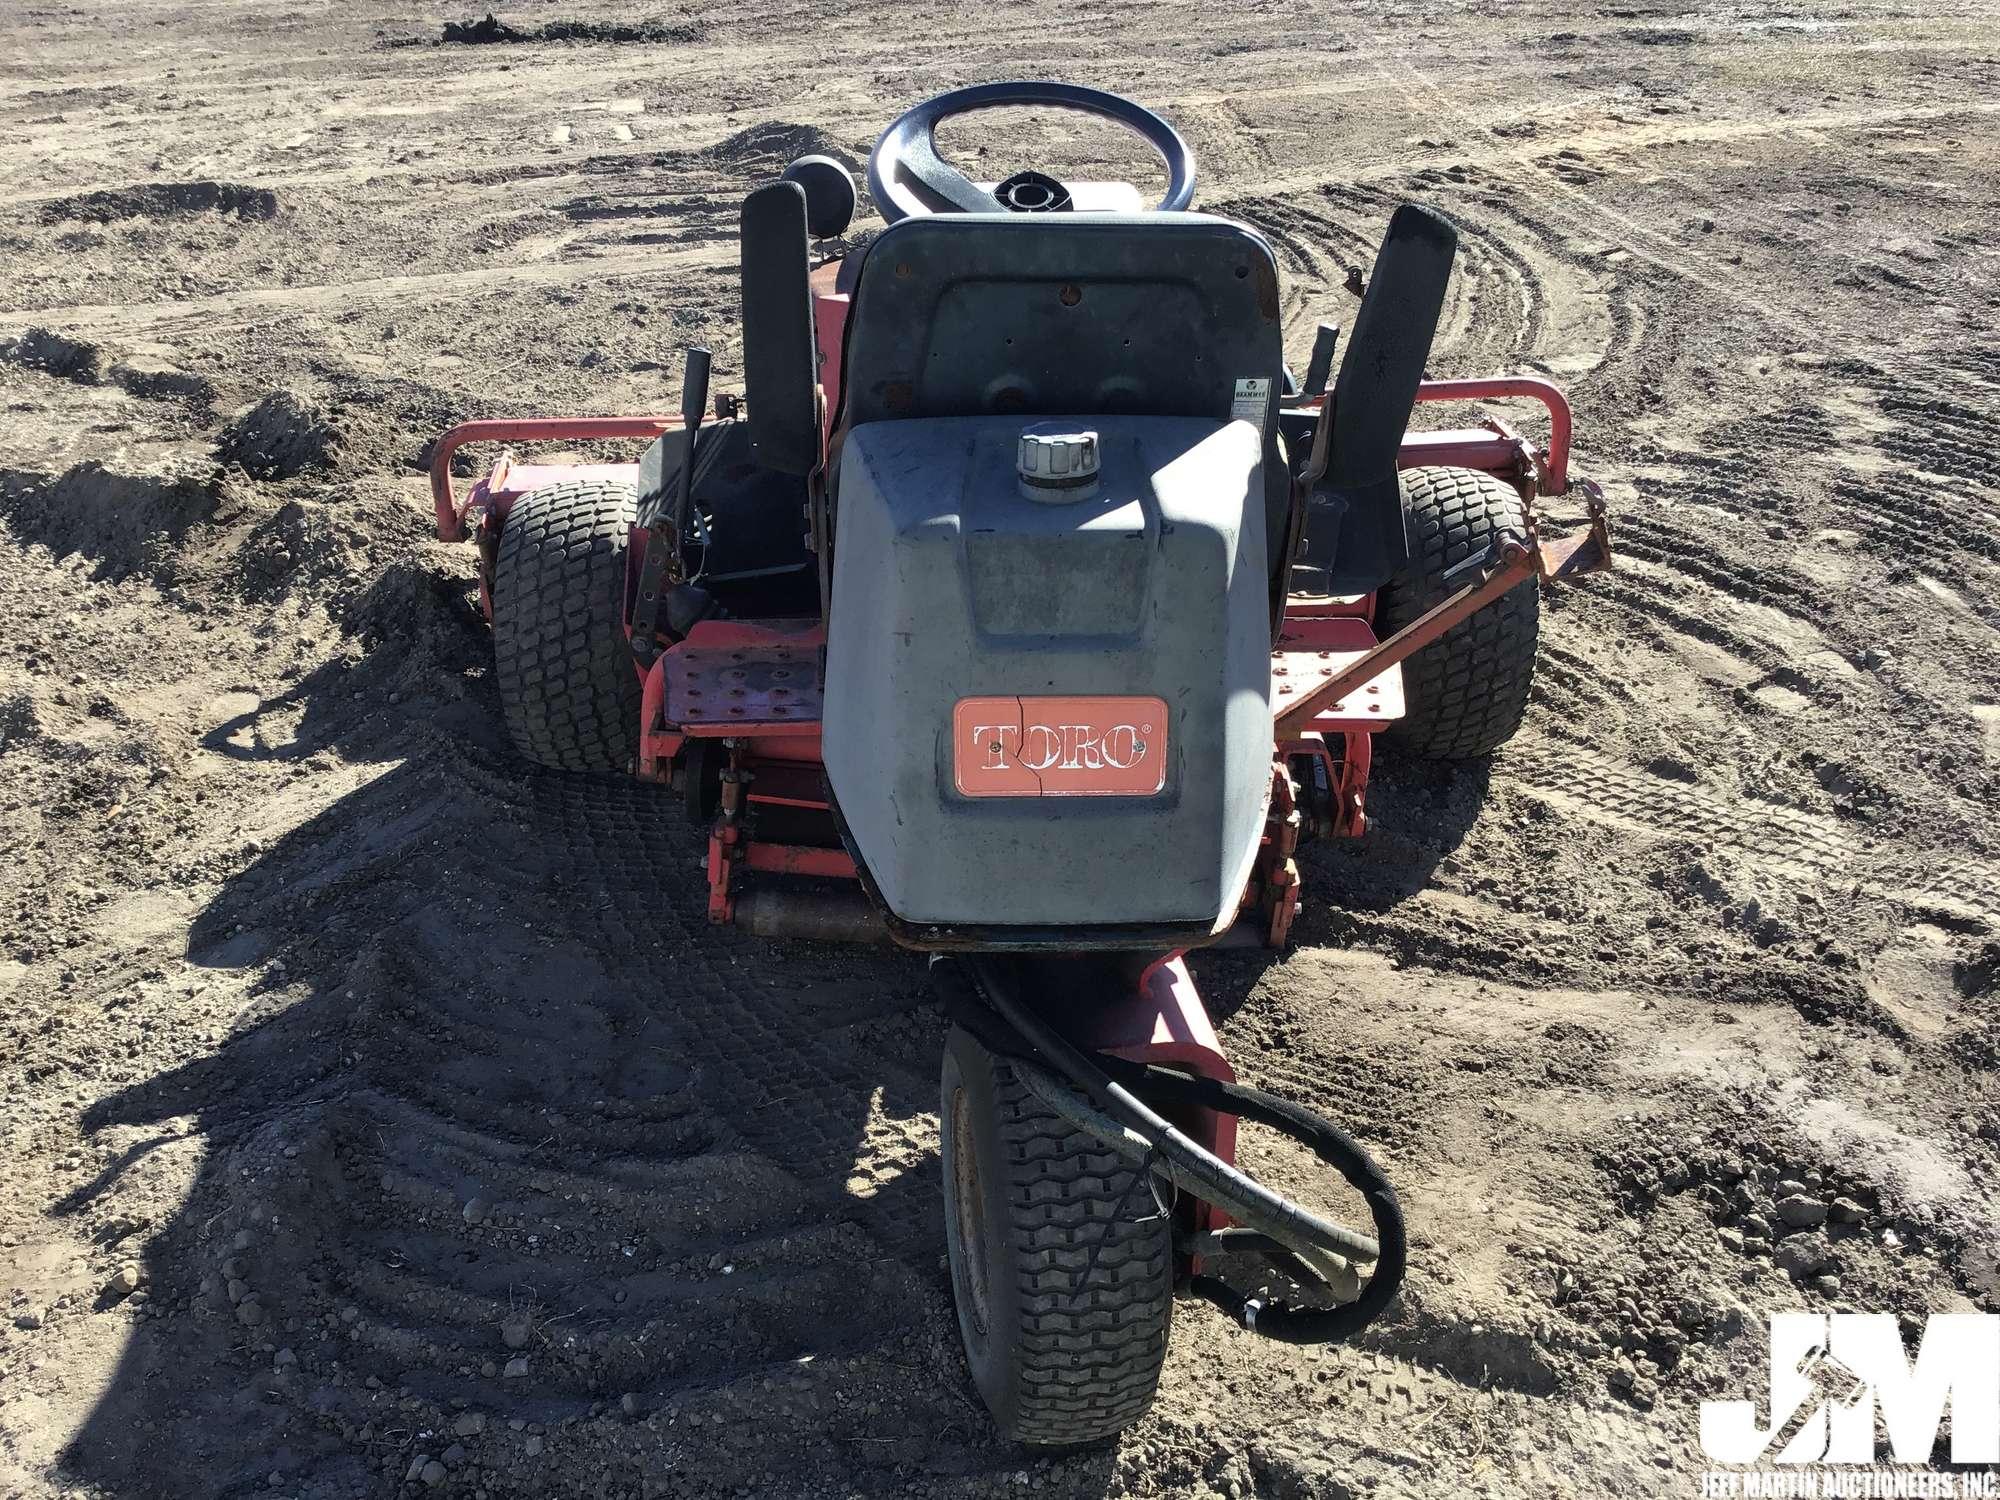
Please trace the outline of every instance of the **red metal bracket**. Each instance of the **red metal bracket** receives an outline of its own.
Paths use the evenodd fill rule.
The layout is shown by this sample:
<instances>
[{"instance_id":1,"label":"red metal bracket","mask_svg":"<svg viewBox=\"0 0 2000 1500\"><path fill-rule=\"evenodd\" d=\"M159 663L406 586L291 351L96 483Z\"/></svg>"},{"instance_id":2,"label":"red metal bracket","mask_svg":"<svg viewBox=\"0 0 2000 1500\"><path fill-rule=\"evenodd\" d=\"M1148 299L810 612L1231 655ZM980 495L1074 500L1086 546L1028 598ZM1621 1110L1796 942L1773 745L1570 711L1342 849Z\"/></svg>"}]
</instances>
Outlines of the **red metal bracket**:
<instances>
[{"instance_id":1,"label":"red metal bracket","mask_svg":"<svg viewBox=\"0 0 2000 1500\"><path fill-rule=\"evenodd\" d=\"M1322 712L1392 665L1396 665L1535 574L1535 553L1521 541L1507 540L1499 546L1500 555L1476 582L1452 595L1401 630L1323 680L1317 687L1281 707L1274 726L1280 741L1304 734Z\"/></svg>"},{"instance_id":2,"label":"red metal bracket","mask_svg":"<svg viewBox=\"0 0 2000 1500\"><path fill-rule=\"evenodd\" d=\"M1227 1083L1237 1079L1199 997L1182 955L1176 952L1144 968L1129 993L1069 1019L1077 1044L1138 1062L1162 1064ZM1235 1161L1237 1121L1235 1116L1197 1108L1174 1122L1223 1161ZM1225 1214L1202 1201L1196 1207L1195 1228L1221 1228L1229 1222Z\"/></svg>"},{"instance_id":3,"label":"red metal bracket","mask_svg":"<svg viewBox=\"0 0 2000 1500\"><path fill-rule=\"evenodd\" d=\"M1272 698L1274 714L1282 716L1289 706L1379 644L1369 621L1350 614L1313 612L1311 600L1299 599L1289 606L1272 653ZM1322 732L1378 729L1404 716L1403 680L1399 667L1391 666L1342 700L1325 706L1310 728Z\"/></svg>"}]
</instances>

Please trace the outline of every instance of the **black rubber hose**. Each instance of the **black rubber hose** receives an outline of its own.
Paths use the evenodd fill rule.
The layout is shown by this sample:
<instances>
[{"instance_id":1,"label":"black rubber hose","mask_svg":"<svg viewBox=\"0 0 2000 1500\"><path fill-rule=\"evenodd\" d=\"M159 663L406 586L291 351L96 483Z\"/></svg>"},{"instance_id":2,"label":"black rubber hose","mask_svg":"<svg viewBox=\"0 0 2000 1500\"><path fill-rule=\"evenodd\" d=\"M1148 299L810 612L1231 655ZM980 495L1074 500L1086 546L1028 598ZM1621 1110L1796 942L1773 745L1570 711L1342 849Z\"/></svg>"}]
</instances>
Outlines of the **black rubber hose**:
<instances>
[{"instance_id":1,"label":"black rubber hose","mask_svg":"<svg viewBox=\"0 0 2000 1500\"><path fill-rule=\"evenodd\" d=\"M1248 1298L1216 1277L1192 1277L1190 1289L1214 1303L1246 1328L1289 1343L1319 1343L1350 1337L1382 1314L1399 1289L1407 1262L1407 1231L1397 1195L1380 1168L1354 1140L1332 1122L1293 1103L1249 1087L1100 1055L1098 1060L1113 1077L1123 1073L1150 1096L1168 1103L1205 1108L1256 1121L1300 1141L1362 1193L1369 1207L1380 1249L1374 1270L1355 1301L1333 1309L1297 1308Z\"/></svg>"},{"instance_id":2,"label":"black rubber hose","mask_svg":"<svg viewBox=\"0 0 2000 1500\"><path fill-rule=\"evenodd\" d=\"M1033 1049L1097 1103L1113 1120L1149 1143L1161 1156L1180 1185L1281 1240L1313 1246L1329 1253L1376 1258L1376 1243L1286 1200L1199 1145L1122 1085L1105 1075L1086 1055L1012 992L1012 978L991 961L974 960L971 966L973 987Z\"/></svg>"},{"instance_id":3,"label":"black rubber hose","mask_svg":"<svg viewBox=\"0 0 2000 1500\"><path fill-rule=\"evenodd\" d=\"M985 966L976 978L969 964L940 957L931 968L948 1013L998 1055L1041 1057L1070 1079L1110 1117L1108 1124L1129 1130L1157 1151L1174 1177L1198 1195L1222 1203L1233 1216L1285 1244L1374 1259L1377 1267L1355 1302L1331 1309L1305 1309L1248 1298L1215 1277L1194 1277L1189 1289L1215 1303L1245 1328L1293 1343L1325 1342L1349 1336L1381 1314L1400 1287L1407 1255L1406 1230L1394 1190L1364 1150L1336 1126L1310 1111L1254 1089L1102 1056L1087 1057L1012 994L1006 979ZM1107 1067L1165 1102L1191 1105L1255 1120L1299 1140L1362 1192L1378 1232L1374 1245L1278 1196L1193 1142L1109 1074Z\"/></svg>"}]
</instances>

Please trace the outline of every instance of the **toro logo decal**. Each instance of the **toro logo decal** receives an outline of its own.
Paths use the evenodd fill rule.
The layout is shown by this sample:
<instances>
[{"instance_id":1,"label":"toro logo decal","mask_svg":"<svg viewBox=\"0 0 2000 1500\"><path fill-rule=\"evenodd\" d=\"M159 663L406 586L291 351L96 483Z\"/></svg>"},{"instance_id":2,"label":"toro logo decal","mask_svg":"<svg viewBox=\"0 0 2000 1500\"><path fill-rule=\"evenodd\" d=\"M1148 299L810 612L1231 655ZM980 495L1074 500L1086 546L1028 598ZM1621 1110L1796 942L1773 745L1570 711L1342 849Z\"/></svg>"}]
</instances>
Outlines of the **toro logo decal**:
<instances>
[{"instance_id":1,"label":"toro logo decal","mask_svg":"<svg viewBox=\"0 0 2000 1500\"><path fill-rule=\"evenodd\" d=\"M1167 705L1154 697L1041 697L978 697L959 700L953 711L953 771L956 790L969 797L1142 796L1160 793L1166 781Z\"/></svg>"}]
</instances>

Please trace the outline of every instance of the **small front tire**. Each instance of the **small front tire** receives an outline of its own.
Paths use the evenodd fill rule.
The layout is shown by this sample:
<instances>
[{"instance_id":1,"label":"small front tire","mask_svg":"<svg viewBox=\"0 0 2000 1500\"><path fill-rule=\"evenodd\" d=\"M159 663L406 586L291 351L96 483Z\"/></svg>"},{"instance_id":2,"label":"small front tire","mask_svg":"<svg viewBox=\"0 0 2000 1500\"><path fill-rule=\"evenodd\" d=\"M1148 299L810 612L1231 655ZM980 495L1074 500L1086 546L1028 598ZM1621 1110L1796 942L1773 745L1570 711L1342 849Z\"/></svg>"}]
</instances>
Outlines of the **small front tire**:
<instances>
[{"instance_id":1,"label":"small front tire","mask_svg":"<svg viewBox=\"0 0 2000 1500\"><path fill-rule=\"evenodd\" d=\"M1170 1228L1132 1162L1094 1137L1076 1131L1037 1100L1008 1063L956 1026L947 1037L941 1076L941 1126L947 1247L959 1323L973 1380L1006 1438L1028 1444L1064 1447L1109 1438L1137 1421L1152 1405L1167 1346L1171 1318L1173 1254Z\"/></svg>"}]
</instances>

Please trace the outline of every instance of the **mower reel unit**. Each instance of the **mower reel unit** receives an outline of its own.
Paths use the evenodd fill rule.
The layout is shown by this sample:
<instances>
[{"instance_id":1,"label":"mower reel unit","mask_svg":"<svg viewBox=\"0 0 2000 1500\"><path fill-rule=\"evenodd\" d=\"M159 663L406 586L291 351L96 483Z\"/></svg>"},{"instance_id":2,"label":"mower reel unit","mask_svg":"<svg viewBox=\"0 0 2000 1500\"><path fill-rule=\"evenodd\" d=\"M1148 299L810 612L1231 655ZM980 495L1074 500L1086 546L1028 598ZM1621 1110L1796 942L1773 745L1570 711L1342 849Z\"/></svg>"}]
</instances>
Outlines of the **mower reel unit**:
<instances>
[{"instance_id":1,"label":"mower reel unit","mask_svg":"<svg viewBox=\"0 0 2000 1500\"><path fill-rule=\"evenodd\" d=\"M1457 241L1450 222L1415 204L1396 209L1343 348L1322 324L1301 386L1285 365L1276 261L1263 237L1241 224L1193 212L1194 158L1170 124L1126 98L1072 85L1023 81L956 90L918 105L887 128L868 163L869 193L888 225L861 248L845 242L858 195L840 162L803 157L742 204L743 391L709 398L709 351L689 350L680 415L465 423L435 443L431 476L441 538L473 540L509 732L531 761L671 784L707 842L708 916L769 937L889 941L926 953L948 1021L940 1113L949 1261L971 1374L1004 1432L1019 1441L1065 1445L1117 1433L1152 1403L1176 1289L1208 1298L1255 1332L1309 1342L1348 1336L1383 1311L1400 1282L1406 1240L1394 1192L1364 1151L1327 1120L1236 1082L1182 956L1212 942L1283 946L1300 904L1299 844L1362 834L1373 750L1448 759L1484 756L1512 737L1528 704L1543 588L1610 565L1602 497L1580 480L1588 527L1563 541L1541 535L1537 501L1569 491L1570 410L1561 392L1540 378L1425 379ZM1169 187L1153 208L1124 182L1062 182L1039 170L975 184L937 153L940 122L995 105L1074 109L1131 128L1162 157ZM1243 1118L1294 1136L1360 1192L1373 1223L1360 1233L1277 1196L1233 1165ZM461 445L622 438L650 440L638 462L547 467L503 457L461 497L450 468ZM1538 448L1497 418L1451 430L1409 430L1418 402L1539 402L1550 434Z\"/></svg>"}]
</instances>

